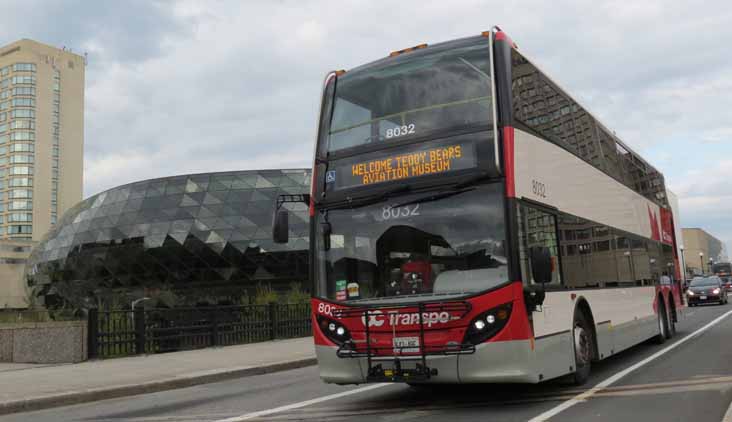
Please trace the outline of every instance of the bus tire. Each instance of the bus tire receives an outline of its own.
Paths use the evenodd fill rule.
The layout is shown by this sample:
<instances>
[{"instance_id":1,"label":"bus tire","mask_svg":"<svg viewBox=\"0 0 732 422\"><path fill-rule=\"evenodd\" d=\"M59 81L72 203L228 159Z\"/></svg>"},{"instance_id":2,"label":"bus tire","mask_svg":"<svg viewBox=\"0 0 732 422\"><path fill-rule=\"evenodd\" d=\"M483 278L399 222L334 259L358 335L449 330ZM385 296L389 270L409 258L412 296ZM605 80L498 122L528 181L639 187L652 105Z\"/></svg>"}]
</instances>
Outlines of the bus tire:
<instances>
[{"instance_id":1,"label":"bus tire","mask_svg":"<svg viewBox=\"0 0 732 422\"><path fill-rule=\"evenodd\" d=\"M588 318L583 311L577 311L575 315L572 334L573 334L573 342L576 368L572 378L573 384L578 385L582 385L588 381L590 375L594 341L593 336L593 332L588 322Z\"/></svg>"},{"instance_id":2,"label":"bus tire","mask_svg":"<svg viewBox=\"0 0 732 422\"><path fill-rule=\"evenodd\" d=\"M672 297L669 297L669 312L667 312L668 330L667 338L670 339L674 337L676 333L675 322L675 316L676 314L674 301Z\"/></svg>"},{"instance_id":3,"label":"bus tire","mask_svg":"<svg viewBox=\"0 0 732 422\"><path fill-rule=\"evenodd\" d=\"M657 321L659 330L659 333L653 337L653 342L656 344L664 344L668 336L668 319L665 304L661 296L659 296L658 299Z\"/></svg>"}]
</instances>

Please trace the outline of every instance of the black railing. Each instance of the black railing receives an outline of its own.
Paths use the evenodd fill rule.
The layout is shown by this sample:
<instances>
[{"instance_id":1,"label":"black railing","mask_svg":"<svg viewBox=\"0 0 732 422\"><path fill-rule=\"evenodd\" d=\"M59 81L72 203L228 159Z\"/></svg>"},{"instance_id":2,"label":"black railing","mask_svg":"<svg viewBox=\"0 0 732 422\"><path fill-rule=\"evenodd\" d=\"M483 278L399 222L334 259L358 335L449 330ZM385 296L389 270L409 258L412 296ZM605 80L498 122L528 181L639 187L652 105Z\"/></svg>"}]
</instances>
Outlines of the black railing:
<instances>
[{"instance_id":1,"label":"black railing","mask_svg":"<svg viewBox=\"0 0 732 422\"><path fill-rule=\"evenodd\" d=\"M310 304L273 304L261 305L158 309L114 310L102 310L92 309L89 313L89 358L116 357L148 353L155 353L258 342L279 339L307 336L311 334Z\"/></svg>"}]
</instances>

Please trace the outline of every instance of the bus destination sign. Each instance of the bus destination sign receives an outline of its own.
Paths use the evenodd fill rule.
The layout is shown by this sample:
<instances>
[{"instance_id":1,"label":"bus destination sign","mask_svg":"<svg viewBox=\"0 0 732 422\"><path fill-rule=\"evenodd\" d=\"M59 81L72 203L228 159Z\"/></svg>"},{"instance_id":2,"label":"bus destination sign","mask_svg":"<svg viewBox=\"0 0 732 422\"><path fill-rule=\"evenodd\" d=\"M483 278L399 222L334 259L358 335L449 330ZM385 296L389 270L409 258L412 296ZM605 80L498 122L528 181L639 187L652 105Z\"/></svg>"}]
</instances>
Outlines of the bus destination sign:
<instances>
[{"instance_id":1,"label":"bus destination sign","mask_svg":"<svg viewBox=\"0 0 732 422\"><path fill-rule=\"evenodd\" d=\"M326 179L327 190L335 190L372 185L380 183L403 180L422 176L440 174L476 167L476 160L473 142L452 142L433 146L404 149L376 153L344 160L336 163L334 171L330 171Z\"/></svg>"}]
</instances>

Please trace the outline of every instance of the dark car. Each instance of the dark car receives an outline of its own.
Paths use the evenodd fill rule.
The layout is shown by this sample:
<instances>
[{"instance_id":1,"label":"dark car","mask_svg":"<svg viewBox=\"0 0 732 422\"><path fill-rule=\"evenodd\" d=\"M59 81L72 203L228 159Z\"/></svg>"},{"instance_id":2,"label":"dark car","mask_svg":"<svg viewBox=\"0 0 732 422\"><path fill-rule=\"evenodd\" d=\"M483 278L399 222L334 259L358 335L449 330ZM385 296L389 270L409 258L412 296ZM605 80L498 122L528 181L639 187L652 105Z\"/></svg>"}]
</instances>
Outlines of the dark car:
<instances>
[{"instance_id":1,"label":"dark car","mask_svg":"<svg viewBox=\"0 0 732 422\"><path fill-rule=\"evenodd\" d=\"M724 284L720 278L716 276L709 276L707 277L697 277L693 278L686 293L689 306L694 306L701 303L713 303L726 304L728 301L727 290L724 286Z\"/></svg>"},{"instance_id":2,"label":"dark car","mask_svg":"<svg viewBox=\"0 0 732 422\"><path fill-rule=\"evenodd\" d=\"M721 281L723 286L727 292L728 292L732 291L732 277L726 276L720 276Z\"/></svg>"}]
</instances>

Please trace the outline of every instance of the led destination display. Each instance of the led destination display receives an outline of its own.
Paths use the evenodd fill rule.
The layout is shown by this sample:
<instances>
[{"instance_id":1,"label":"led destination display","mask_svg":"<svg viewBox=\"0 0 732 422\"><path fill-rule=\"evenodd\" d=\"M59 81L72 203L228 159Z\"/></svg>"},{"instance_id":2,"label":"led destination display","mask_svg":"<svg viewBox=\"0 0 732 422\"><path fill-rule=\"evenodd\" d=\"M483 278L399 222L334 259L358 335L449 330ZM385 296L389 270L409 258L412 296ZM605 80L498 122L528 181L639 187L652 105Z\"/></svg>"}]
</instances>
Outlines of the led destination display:
<instances>
[{"instance_id":1,"label":"led destination display","mask_svg":"<svg viewBox=\"0 0 732 422\"><path fill-rule=\"evenodd\" d=\"M438 145L423 145L412 146L408 149L400 149L376 153L339 161L335 163L335 169L330 171L326 175L326 183L329 189L337 190L347 188L359 187L429 175L439 174L476 167L476 160L473 142L451 142Z\"/></svg>"}]
</instances>

